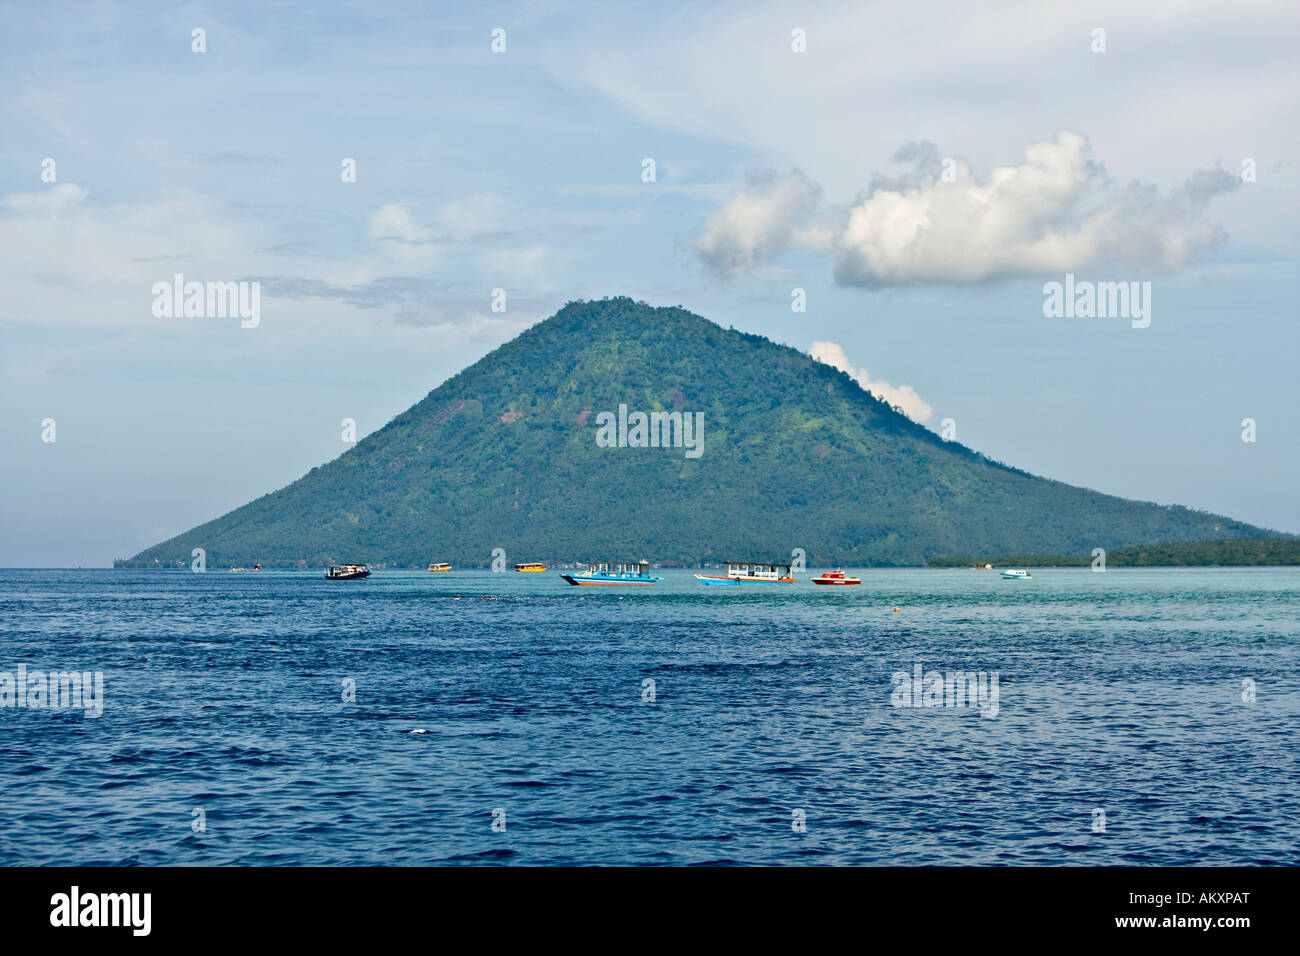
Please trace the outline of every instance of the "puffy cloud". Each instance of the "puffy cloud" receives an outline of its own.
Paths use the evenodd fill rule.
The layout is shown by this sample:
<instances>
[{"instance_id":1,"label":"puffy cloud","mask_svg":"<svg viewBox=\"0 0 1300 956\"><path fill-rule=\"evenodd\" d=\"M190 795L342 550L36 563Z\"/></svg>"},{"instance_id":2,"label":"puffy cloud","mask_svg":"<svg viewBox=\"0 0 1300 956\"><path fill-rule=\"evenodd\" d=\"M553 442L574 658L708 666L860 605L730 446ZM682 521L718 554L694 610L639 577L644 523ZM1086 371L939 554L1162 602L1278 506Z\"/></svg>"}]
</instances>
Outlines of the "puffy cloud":
<instances>
[{"instance_id":1,"label":"puffy cloud","mask_svg":"<svg viewBox=\"0 0 1300 956\"><path fill-rule=\"evenodd\" d=\"M866 370L853 368L842 347L836 343L828 341L814 341L810 350L812 358L846 373L868 391L903 411L909 418L922 423L932 417L933 409L910 385L895 386L883 380L872 380Z\"/></svg>"},{"instance_id":2,"label":"puffy cloud","mask_svg":"<svg viewBox=\"0 0 1300 956\"><path fill-rule=\"evenodd\" d=\"M1053 274L1112 266L1176 272L1196 254L1221 240L1223 232L1203 217L1210 199L1237 186L1237 179L1224 170L1202 170L1162 197L1154 187L1138 183L1118 188L1094 159L1086 137L1066 130L1053 139L1028 146L1022 164L995 168L983 181L956 160L942 160L935 145L908 143L893 159L910 167L901 177L877 177L840 217L818 229L810 226L819 190L801 173L768 178L766 188L738 193L708 222L695 250L702 260L722 274L733 274L773 258L795 243L831 256L837 283L866 286L933 282L972 283L996 278Z\"/></svg>"},{"instance_id":3,"label":"puffy cloud","mask_svg":"<svg viewBox=\"0 0 1300 956\"><path fill-rule=\"evenodd\" d=\"M796 170L784 176L768 172L751 173L745 188L734 193L706 224L704 232L694 243L695 253L708 267L723 276L739 274L780 254L800 235L802 225L816 209L820 196L820 188L801 172Z\"/></svg>"}]
</instances>

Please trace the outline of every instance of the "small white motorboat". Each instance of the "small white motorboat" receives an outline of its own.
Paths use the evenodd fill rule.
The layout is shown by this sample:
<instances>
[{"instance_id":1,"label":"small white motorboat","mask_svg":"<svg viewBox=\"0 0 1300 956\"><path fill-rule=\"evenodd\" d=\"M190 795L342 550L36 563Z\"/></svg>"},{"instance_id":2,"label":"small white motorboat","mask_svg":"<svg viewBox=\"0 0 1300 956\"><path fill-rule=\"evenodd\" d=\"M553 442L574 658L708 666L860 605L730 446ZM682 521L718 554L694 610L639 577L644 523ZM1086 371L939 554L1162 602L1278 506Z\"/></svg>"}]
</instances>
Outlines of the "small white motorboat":
<instances>
[{"instance_id":1,"label":"small white motorboat","mask_svg":"<svg viewBox=\"0 0 1300 956\"><path fill-rule=\"evenodd\" d=\"M1005 579L1027 579L1032 577L1028 571L1021 569L1006 569L1001 572L1001 577Z\"/></svg>"}]
</instances>

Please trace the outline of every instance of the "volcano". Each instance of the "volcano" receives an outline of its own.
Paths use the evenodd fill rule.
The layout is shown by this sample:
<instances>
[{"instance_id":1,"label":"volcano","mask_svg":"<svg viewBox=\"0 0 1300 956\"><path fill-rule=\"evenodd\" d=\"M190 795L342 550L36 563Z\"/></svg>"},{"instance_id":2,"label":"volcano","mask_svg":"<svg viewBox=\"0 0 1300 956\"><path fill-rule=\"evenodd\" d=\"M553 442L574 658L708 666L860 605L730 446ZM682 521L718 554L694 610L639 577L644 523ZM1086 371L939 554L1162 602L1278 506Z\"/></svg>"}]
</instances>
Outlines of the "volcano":
<instances>
[{"instance_id":1,"label":"volcano","mask_svg":"<svg viewBox=\"0 0 1300 956\"><path fill-rule=\"evenodd\" d=\"M341 455L286 487L120 562L121 567L186 567L193 548L205 548L208 564L314 567L345 561L423 568L432 558L462 566L488 566L497 547L512 561L636 560L691 566L731 559L784 561L801 548L810 566L920 565L937 556L980 554L1075 554L1147 543L1271 536L1273 532L1204 512L1119 498L1028 474L988 458L917 424L834 368L765 338L727 329L678 307L657 308L625 298L572 302L430 392L424 399Z\"/></svg>"}]
</instances>

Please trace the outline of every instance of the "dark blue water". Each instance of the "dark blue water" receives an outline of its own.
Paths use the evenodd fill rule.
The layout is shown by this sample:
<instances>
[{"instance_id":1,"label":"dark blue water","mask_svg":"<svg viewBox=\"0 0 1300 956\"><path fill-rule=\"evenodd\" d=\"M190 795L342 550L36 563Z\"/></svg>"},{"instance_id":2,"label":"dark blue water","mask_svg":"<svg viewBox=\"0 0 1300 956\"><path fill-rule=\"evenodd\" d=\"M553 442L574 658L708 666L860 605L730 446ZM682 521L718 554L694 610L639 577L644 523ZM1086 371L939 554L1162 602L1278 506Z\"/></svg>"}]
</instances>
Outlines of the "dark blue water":
<instances>
[{"instance_id":1,"label":"dark blue water","mask_svg":"<svg viewBox=\"0 0 1300 956\"><path fill-rule=\"evenodd\" d=\"M103 671L103 716L65 710L0 707L0 852L8 864L1299 864L1300 573L1293 569L1037 571L1024 583L973 570L865 571L861 588L704 588L679 571L654 590L569 588L551 574L378 572L366 582L327 582L316 573L6 571L0 587L0 669ZM996 717L971 707L894 707L891 673L930 669L996 672L1000 695Z\"/></svg>"}]
</instances>

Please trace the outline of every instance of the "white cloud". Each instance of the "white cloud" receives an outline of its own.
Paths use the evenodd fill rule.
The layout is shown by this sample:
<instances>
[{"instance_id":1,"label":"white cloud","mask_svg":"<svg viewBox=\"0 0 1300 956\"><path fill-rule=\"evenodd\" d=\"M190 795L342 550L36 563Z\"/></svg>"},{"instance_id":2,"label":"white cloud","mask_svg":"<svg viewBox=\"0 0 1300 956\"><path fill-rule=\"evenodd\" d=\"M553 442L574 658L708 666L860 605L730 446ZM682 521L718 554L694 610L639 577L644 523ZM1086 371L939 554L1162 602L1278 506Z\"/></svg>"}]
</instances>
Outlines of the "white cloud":
<instances>
[{"instance_id":1,"label":"white cloud","mask_svg":"<svg viewBox=\"0 0 1300 956\"><path fill-rule=\"evenodd\" d=\"M17 215L40 214L57 214L68 208L79 204L89 196L89 191L80 185L69 183L57 184L36 193L11 194L0 198L0 205L6 210Z\"/></svg>"},{"instance_id":2,"label":"white cloud","mask_svg":"<svg viewBox=\"0 0 1300 956\"><path fill-rule=\"evenodd\" d=\"M458 198L442 205L437 217L440 228L450 238L461 239L468 238L502 228L502 224L507 221L508 203L496 192Z\"/></svg>"},{"instance_id":3,"label":"white cloud","mask_svg":"<svg viewBox=\"0 0 1300 956\"><path fill-rule=\"evenodd\" d=\"M476 263L486 280L498 285L532 282L542 279L544 272L544 266L548 253L547 246L535 245L530 247L490 250L476 257Z\"/></svg>"},{"instance_id":4,"label":"white cloud","mask_svg":"<svg viewBox=\"0 0 1300 956\"><path fill-rule=\"evenodd\" d=\"M75 183L59 183L32 193L11 194L0 198L0 282L6 290L3 318L21 318L34 322L132 323L150 318L151 283L169 278L173 271L197 272L199 260L207 264L207 274L196 278L236 278L245 271L251 242L208 201L195 196L141 203L93 202L87 189Z\"/></svg>"},{"instance_id":5,"label":"white cloud","mask_svg":"<svg viewBox=\"0 0 1300 956\"><path fill-rule=\"evenodd\" d=\"M807 225L816 205L817 189L801 172L765 179L734 196L707 222L695 254L719 274L728 276L770 260L795 243L832 256L836 282L863 286L931 282L972 283L994 278L1054 274L1113 266L1140 270L1175 271L1222 238L1222 231L1203 216L1213 196L1234 189L1239 180L1224 170L1202 170L1162 197L1155 188L1138 183L1118 188L1092 156L1087 138L1066 130L1053 139L1029 145L1020 164L994 168L987 177L976 177L965 164L942 160L935 145L908 143L894 158L911 166L901 178L877 177L846 211L819 228Z\"/></svg>"},{"instance_id":6,"label":"white cloud","mask_svg":"<svg viewBox=\"0 0 1300 956\"><path fill-rule=\"evenodd\" d=\"M853 368L842 347L836 343L828 341L814 341L809 353L812 358L846 373L865 389L894 406L901 409L904 414L915 421L923 423L933 415L933 408L909 385L894 386L883 380L872 380L865 369Z\"/></svg>"},{"instance_id":7,"label":"white cloud","mask_svg":"<svg viewBox=\"0 0 1300 956\"><path fill-rule=\"evenodd\" d=\"M914 183L890 183L876 187L850 207L847 220L835 240L835 278L844 284L862 285L933 281L972 282L999 277L1050 274L1113 265L1167 271L1181 269L1192 255L1215 244L1222 233L1202 216L1211 197L1234 188L1237 181L1224 170L1201 172L1163 197L1139 183L1117 190L1091 155L1087 138L1067 130L1051 140L1029 145L1022 164L995 168L984 181L954 163L952 182L944 181L936 148L914 147L909 154L916 166Z\"/></svg>"},{"instance_id":8,"label":"white cloud","mask_svg":"<svg viewBox=\"0 0 1300 956\"><path fill-rule=\"evenodd\" d=\"M443 204L428 217L430 225L423 225L408 207L400 203L386 203L370 215L368 222L368 234L371 239L391 241L410 245L439 244L474 240L500 233L508 222L509 210L507 202L498 194L488 193L462 197Z\"/></svg>"},{"instance_id":9,"label":"white cloud","mask_svg":"<svg viewBox=\"0 0 1300 956\"><path fill-rule=\"evenodd\" d=\"M434 278L428 268L441 241L402 204L382 205L361 225L374 244L362 254L324 257L289 249L270 262L258 248L261 223L201 196L185 196L163 201L101 202L80 184L62 183L35 191L0 196L0 286L5 289L0 325L108 326L125 329L182 329L182 324L152 315L153 285L181 273L192 281L253 279L261 282L266 329L287 330L304 341L337 335L337 323L354 321L359 310L368 329L387 319L388 330L411 327L432 330L445 345L481 340L497 344L536 321L535 309L520 309L526 298L512 295L510 316L487 313L488 287L466 291L463 275L453 280ZM543 247L517 249L497 264L514 279L542 272Z\"/></svg>"},{"instance_id":10,"label":"white cloud","mask_svg":"<svg viewBox=\"0 0 1300 956\"><path fill-rule=\"evenodd\" d=\"M781 177L767 172L751 173L745 188L734 193L707 222L703 233L694 243L695 254L708 266L720 275L729 276L747 271L779 254L795 240L809 216L814 212L820 197L820 188L801 172L797 170Z\"/></svg>"},{"instance_id":11,"label":"white cloud","mask_svg":"<svg viewBox=\"0 0 1300 956\"><path fill-rule=\"evenodd\" d=\"M386 203L371 215L368 222L368 231L371 238L378 240L389 240L409 244L420 244L428 242L432 236L430 230L417 224L411 212L405 207L396 203Z\"/></svg>"},{"instance_id":12,"label":"white cloud","mask_svg":"<svg viewBox=\"0 0 1300 956\"><path fill-rule=\"evenodd\" d=\"M1189 9L1184 4L1099 0L1086 4L1026 4L1019 0L820 3L792 5L771 0L714 3L692 11L688 29L679 18L642 19L637 25L641 42L630 46L602 42L609 26L594 22L585 41L555 48L548 63L561 76L574 73L654 127L740 145L761 155L761 165L802 168L832 196L848 198L863 185L863 158L886 156L899 143L930 136L968 155L1006 156L1063 125L1086 130L1120 182L1139 177L1168 187L1193 167L1221 158L1230 166L1242 156L1292 157L1300 143L1300 126L1275 120L1296 113L1300 94L1295 78L1294 40L1300 7L1271 0L1206 0ZM791 28L806 28L808 51L800 55L790 50ZM1106 27L1109 53L1091 52L1091 31ZM1276 184L1295 196L1294 182Z\"/></svg>"}]
</instances>

